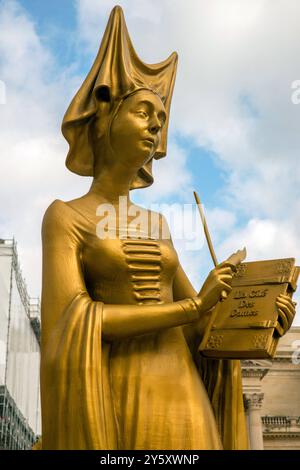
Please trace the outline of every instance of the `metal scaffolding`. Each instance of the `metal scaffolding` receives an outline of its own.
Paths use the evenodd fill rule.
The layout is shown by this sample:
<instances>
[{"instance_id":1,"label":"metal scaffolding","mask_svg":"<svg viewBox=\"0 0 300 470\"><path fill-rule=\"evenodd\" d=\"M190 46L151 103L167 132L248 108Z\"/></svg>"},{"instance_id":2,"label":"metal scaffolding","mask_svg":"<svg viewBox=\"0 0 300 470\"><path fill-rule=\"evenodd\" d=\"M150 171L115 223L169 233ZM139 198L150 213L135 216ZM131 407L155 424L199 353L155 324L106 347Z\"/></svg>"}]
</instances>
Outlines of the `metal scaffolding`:
<instances>
[{"instance_id":1,"label":"metal scaffolding","mask_svg":"<svg viewBox=\"0 0 300 470\"><path fill-rule=\"evenodd\" d=\"M18 258L16 243L14 239L10 240L0 239L0 255L2 262L0 273L2 277L1 293L0 326L2 330L2 347L6 341L4 370L0 376L0 449L23 450L30 449L37 439L39 424L39 355L40 333L40 306L39 299L33 299L29 297L26 284L22 275Z\"/></svg>"},{"instance_id":2,"label":"metal scaffolding","mask_svg":"<svg viewBox=\"0 0 300 470\"><path fill-rule=\"evenodd\" d=\"M30 450L32 446L36 441L37 437L32 430L27 421L21 413L6 387L7 386L0 386L0 450Z\"/></svg>"}]
</instances>

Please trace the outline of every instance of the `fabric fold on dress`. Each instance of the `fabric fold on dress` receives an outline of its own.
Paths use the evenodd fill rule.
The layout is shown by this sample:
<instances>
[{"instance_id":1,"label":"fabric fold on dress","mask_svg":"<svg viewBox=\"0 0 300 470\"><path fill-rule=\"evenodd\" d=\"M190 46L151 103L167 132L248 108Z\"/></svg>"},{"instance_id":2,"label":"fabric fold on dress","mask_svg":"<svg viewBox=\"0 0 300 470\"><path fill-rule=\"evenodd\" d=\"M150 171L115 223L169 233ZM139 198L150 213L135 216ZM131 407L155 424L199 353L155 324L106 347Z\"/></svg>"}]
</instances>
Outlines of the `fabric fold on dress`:
<instances>
[{"instance_id":1,"label":"fabric fold on dress","mask_svg":"<svg viewBox=\"0 0 300 470\"><path fill-rule=\"evenodd\" d=\"M241 364L239 360L224 360L210 359L199 356L197 360L198 369L205 386L212 405L223 445L225 450L248 450L248 439L245 414L244 410L241 368Z\"/></svg>"},{"instance_id":2,"label":"fabric fold on dress","mask_svg":"<svg viewBox=\"0 0 300 470\"><path fill-rule=\"evenodd\" d=\"M99 449L107 450L117 448L115 422L109 381L108 362L109 346L101 341L102 303L90 302L87 295L78 294L64 312L53 329L43 353L42 360L42 379L44 392L47 396L47 406L43 410L43 418L48 424L44 427L43 448L50 449L88 450Z\"/></svg>"}]
</instances>

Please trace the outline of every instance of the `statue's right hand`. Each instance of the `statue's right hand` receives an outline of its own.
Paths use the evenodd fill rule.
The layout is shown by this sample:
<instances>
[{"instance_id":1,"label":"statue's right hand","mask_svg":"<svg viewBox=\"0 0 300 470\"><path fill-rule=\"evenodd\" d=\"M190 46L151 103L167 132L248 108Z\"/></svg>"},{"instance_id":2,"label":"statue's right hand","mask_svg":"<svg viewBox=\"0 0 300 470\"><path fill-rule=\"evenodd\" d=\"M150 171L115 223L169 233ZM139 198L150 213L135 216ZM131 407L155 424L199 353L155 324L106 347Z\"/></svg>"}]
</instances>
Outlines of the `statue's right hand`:
<instances>
[{"instance_id":1,"label":"statue's right hand","mask_svg":"<svg viewBox=\"0 0 300 470\"><path fill-rule=\"evenodd\" d=\"M210 272L198 296L202 301L202 308L205 312L210 310L221 300L225 300L232 289L231 285L232 281L233 273L237 271L237 266L246 258L247 254L245 246L242 250L239 250L231 255L228 259L223 262Z\"/></svg>"},{"instance_id":2,"label":"statue's right hand","mask_svg":"<svg viewBox=\"0 0 300 470\"><path fill-rule=\"evenodd\" d=\"M211 271L205 281L198 295L202 302L202 309L204 313L210 310L221 300L224 295L224 291L228 295L232 289L231 285L233 273L236 267L231 263L226 260Z\"/></svg>"}]
</instances>

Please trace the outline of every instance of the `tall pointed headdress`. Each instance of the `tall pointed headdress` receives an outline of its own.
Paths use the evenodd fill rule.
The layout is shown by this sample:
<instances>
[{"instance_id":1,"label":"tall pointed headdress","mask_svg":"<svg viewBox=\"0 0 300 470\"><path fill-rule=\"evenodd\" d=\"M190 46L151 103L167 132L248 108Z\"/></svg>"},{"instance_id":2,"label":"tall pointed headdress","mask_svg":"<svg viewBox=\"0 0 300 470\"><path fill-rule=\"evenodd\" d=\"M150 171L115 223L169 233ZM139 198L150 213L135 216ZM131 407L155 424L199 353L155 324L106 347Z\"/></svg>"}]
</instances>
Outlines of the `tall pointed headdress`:
<instances>
[{"instance_id":1,"label":"tall pointed headdress","mask_svg":"<svg viewBox=\"0 0 300 470\"><path fill-rule=\"evenodd\" d=\"M130 94L140 89L148 89L158 94L163 102L167 112L167 120L162 130L161 143L154 156L157 159L166 156L168 120L173 89L175 80L177 61L177 56L175 52L166 60L157 64L148 65L141 61L137 55L130 39L121 7L116 6L112 11L95 61L83 84L73 99L65 114L62 125L62 132L69 144L69 150L66 161L66 165L69 170L83 176L94 176L94 157L89 137L89 124L98 112L97 118L101 119L101 111L99 115L99 100L109 101L113 109ZM149 186L153 183L152 158L146 165L141 168L132 184L131 189Z\"/></svg>"}]
</instances>

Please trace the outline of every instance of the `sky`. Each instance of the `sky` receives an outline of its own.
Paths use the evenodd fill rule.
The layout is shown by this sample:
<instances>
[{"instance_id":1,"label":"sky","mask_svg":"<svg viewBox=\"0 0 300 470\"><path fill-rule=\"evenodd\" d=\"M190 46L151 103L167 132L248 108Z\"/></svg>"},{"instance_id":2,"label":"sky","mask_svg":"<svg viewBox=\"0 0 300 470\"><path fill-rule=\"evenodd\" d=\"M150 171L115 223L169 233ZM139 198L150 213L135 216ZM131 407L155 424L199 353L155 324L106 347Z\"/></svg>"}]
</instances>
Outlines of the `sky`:
<instances>
[{"instance_id":1,"label":"sky","mask_svg":"<svg viewBox=\"0 0 300 470\"><path fill-rule=\"evenodd\" d=\"M124 11L129 32L138 55L147 63L155 63L165 59L175 49L179 55L178 70L171 110L167 158L155 162L153 187L133 192L133 201L146 207L156 204L193 204L193 189L198 191L203 203L218 260L222 261L239 248L247 247L248 261L292 257L300 264L299 226L300 222L300 167L298 163L300 144L300 99L295 99L300 78L300 1L292 0L118 0ZM109 14L116 2L109 0L54 0L47 2L36 0L0 0L0 197L2 201L0 215L0 238L16 238L22 269L31 296L40 297L41 275L41 250L40 229L44 211L54 199L68 200L81 195L88 190L92 180L69 173L64 164L68 147L59 129L66 108L88 72L96 55ZM174 240L182 264L197 291L213 265L199 226L200 245L191 250L185 240ZM295 324L300 324L299 312ZM300 293L294 298L300 301Z\"/></svg>"}]
</instances>

